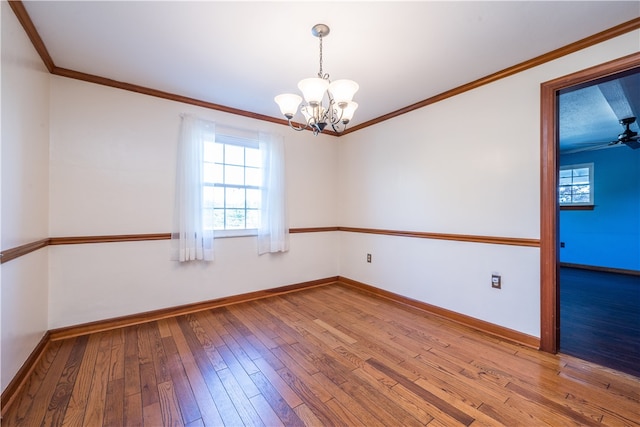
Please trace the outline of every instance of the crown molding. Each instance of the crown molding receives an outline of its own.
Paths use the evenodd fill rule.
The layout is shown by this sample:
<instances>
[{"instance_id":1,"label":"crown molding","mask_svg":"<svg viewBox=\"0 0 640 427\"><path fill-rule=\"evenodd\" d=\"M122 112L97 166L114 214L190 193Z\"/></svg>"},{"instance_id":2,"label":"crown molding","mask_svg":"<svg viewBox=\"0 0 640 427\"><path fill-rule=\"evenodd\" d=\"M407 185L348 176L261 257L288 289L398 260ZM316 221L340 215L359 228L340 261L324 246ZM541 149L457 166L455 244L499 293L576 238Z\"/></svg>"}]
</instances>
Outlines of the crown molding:
<instances>
[{"instance_id":1,"label":"crown molding","mask_svg":"<svg viewBox=\"0 0 640 427\"><path fill-rule=\"evenodd\" d=\"M347 129L343 132L339 133L328 130L322 133L339 137L424 107L540 65L640 28L640 18L636 18L606 30L542 55L447 91ZM45 65L51 74L121 89L170 100L277 124L289 126L286 120L234 108L201 100L128 83L116 81L103 77L63 68L57 67L49 53L44 42L38 33L21 0L9 0L9 4Z\"/></svg>"}]
</instances>

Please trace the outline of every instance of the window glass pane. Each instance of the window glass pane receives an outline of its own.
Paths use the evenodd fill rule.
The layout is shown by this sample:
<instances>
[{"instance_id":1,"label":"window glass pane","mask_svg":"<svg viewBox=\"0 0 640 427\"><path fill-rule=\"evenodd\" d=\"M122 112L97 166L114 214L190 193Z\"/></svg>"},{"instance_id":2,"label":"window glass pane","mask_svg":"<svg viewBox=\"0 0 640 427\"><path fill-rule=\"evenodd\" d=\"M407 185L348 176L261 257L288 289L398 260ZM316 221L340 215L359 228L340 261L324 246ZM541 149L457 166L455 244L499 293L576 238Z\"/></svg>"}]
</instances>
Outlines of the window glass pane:
<instances>
[{"instance_id":1,"label":"window glass pane","mask_svg":"<svg viewBox=\"0 0 640 427\"><path fill-rule=\"evenodd\" d=\"M591 200L589 200L589 195L587 194L574 194L573 199L572 198L573 203L587 203Z\"/></svg>"},{"instance_id":2,"label":"window glass pane","mask_svg":"<svg viewBox=\"0 0 640 427\"><path fill-rule=\"evenodd\" d=\"M567 178L572 176L572 169L562 169L564 170L560 170L559 173L560 178Z\"/></svg>"},{"instance_id":3,"label":"window glass pane","mask_svg":"<svg viewBox=\"0 0 640 427\"><path fill-rule=\"evenodd\" d=\"M225 168L223 164L220 164L216 163L213 168L213 173L212 182L217 183L223 183L224 169Z\"/></svg>"},{"instance_id":4,"label":"window glass pane","mask_svg":"<svg viewBox=\"0 0 640 427\"><path fill-rule=\"evenodd\" d=\"M203 212L203 227L205 230L209 230L214 229L214 210L212 209L204 209Z\"/></svg>"},{"instance_id":5,"label":"window glass pane","mask_svg":"<svg viewBox=\"0 0 640 427\"><path fill-rule=\"evenodd\" d=\"M573 182L575 184L589 184L589 177L588 175L586 176L578 176L574 177Z\"/></svg>"},{"instance_id":6,"label":"window glass pane","mask_svg":"<svg viewBox=\"0 0 640 427\"><path fill-rule=\"evenodd\" d=\"M560 177L559 182L559 184L563 186L567 185L571 185L572 183L572 178L570 177Z\"/></svg>"},{"instance_id":7,"label":"window glass pane","mask_svg":"<svg viewBox=\"0 0 640 427\"><path fill-rule=\"evenodd\" d=\"M241 166L225 166L225 184L230 185L244 185L244 168Z\"/></svg>"},{"instance_id":8,"label":"window glass pane","mask_svg":"<svg viewBox=\"0 0 640 427\"><path fill-rule=\"evenodd\" d=\"M572 187L570 186L563 186L559 187L559 195L564 196L571 196L572 192Z\"/></svg>"},{"instance_id":9,"label":"window glass pane","mask_svg":"<svg viewBox=\"0 0 640 427\"><path fill-rule=\"evenodd\" d=\"M240 146L230 145L226 145L225 148L226 150L225 155L225 163L227 164L240 165L244 165L244 147Z\"/></svg>"},{"instance_id":10,"label":"window glass pane","mask_svg":"<svg viewBox=\"0 0 640 427\"><path fill-rule=\"evenodd\" d=\"M226 212L226 229L245 229L245 211L242 209L228 209L224 212Z\"/></svg>"},{"instance_id":11,"label":"window glass pane","mask_svg":"<svg viewBox=\"0 0 640 427\"><path fill-rule=\"evenodd\" d=\"M224 144L220 143L215 143L214 146L214 161L219 162L224 162L224 148L225 148Z\"/></svg>"},{"instance_id":12,"label":"window glass pane","mask_svg":"<svg viewBox=\"0 0 640 427\"><path fill-rule=\"evenodd\" d=\"M246 166L255 167L259 168L260 166L261 168L261 154L259 149L251 148L246 148Z\"/></svg>"},{"instance_id":13,"label":"window glass pane","mask_svg":"<svg viewBox=\"0 0 640 427\"><path fill-rule=\"evenodd\" d=\"M580 168L576 169L573 169L573 175L576 176L589 176L589 168Z\"/></svg>"},{"instance_id":14,"label":"window glass pane","mask_svg":"<svg viewBox=\"0 0 640 427\"><path fill-rule=\"evenodd\" d=\"M261 194L261 190L257 189L247 189L246 192L246 207L249 208L258 209L260 208Z\"/></svg>"},{"instance_id":15,"label":"window glass pane","mask_svg":"<svg viewBox=\"0 0 640 427\"><path fill-rule=\"evenodd\" d=\"M244 188L226 188L226 208L245 208L245 192Z\"/></svg>"},{"instance_id":16,"label":"window glass pane","mask_svg":"<svg viewBox=\"0 0 640 427\"><path fill-rule=\"evenodd\" d=\"M225 191L224 187L214 187L214 193L213 191L214 201L214 207L219 208L224 208L225 202Z\"/></svg>"},{"instance_id":17,"label":"window glass pane","mask_svg":"<svg viewBox=\"0 0 640 427\"><path fill-rule=\"evenodd\" d=\"M206 141L204 144L204 161L213 163L215 160L215 156L216 144L212 142Z\"/></svg>"},{"instance_id":18,"label":"window glass pane","mask_svg":"<svg viewBox=\"0 0 640 427\"><path fill-rule=\"evenodd\" d=\"M571 195L560 195L559 198L559 203L571 203L572 200Z\"/></svg>"},{"instance_id":19,"label":"window glass pane","mask_svg":"<svg viewBox=\"0 0 640 427\"><path fill-rule=\"evenodd\" d=\"M217 165L210 163L205 163L204 166L203 176L204 182L209 183L216 183L215 178L216 178L215 174Z\"/></svg>"},{"instance_id":20,"label":"window glass pane","mask_svg":"<svg viewBox=\"0 0 640 427\"><path fill-rule=\"evenodd\" d=\"M205 186L203 189L203 206L205 209L209 209L214 207L215 192L214 187L210 186Z\"/></svg>"},{"instance_id":21,"label":"window glass pane","mask_svg":"<svg viewBox=\"0 0 640 427\"><path fill-rule=\"evenodd\" d=\"M246 173L246 185L249 186L254 186L259 187L261 184L261 170L257 168L247 168L245 169Z\"/></svg>"},{"instance_id":22,"label":"window glass pane","mask_svg":"<svg viewBox=\"0 0 640 427\"><path fill-rule=\"evenodd\" d=\"M223 153L224 145L222 144L205 141L204 146L204 161L213 163L214 162L223 162Z\"/></svg>"},{"instance_id":23,"label":"window glass pane","mask_svg":"<svg viewBox=\"0 0 640 427\"><path fill-rule=\"evenodd\" d=\"M578 194L583 195L587 195L587 197L590 193L590 186L588 185L577 185L573 187L573 191L574 195Z\"/></svg>"},{"instance_id":24,"label":"window glass pane","mask_svg":"<svg viewBox=\"0 0 640 427\"><path fill-rule=\"evenodd\" d=\"M225 216L225 210L223 209L215 209L214 212L214 229L224 229L225 227L225 222L224 224Z\"/></svg>"},{"instance_id":25,"label":"window glass pane","mask_svg":"<svg viewBox=\"0 0 640 427\"><path fill-rule=\"evenodd\" d=\"M248 209L246 212L246 228L249 229L255 229L259 228L259 212L258 210Z\"/></svg>"}]
</instances>

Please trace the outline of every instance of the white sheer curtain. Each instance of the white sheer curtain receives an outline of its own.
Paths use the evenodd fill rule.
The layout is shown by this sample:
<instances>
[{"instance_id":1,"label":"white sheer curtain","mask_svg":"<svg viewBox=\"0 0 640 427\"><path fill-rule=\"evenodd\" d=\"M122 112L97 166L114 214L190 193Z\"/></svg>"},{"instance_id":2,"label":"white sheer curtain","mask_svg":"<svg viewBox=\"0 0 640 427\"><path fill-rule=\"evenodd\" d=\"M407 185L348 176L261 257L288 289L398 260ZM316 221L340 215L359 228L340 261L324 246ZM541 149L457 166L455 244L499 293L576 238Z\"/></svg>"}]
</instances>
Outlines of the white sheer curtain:
<instances>
[{"instance_id":1,"label":"white sheer curtain","mask_svg":"<svg viewBox=\"0 0 640 427\"><path fill-rule=\"evenodd\" d=\"M213 246L214 236L212 223L209 227L204 227L203 208L203 184L204 176L203 171L204 141L215 139L215 123L183 114L178 144L174 217L172 234L171 259L182 262L196 260L212 261L214 259Z\"/></svg>"},{"instance_id":2,"label":"white sheer curtain","mask_svg":"<svg viewBox=\"0 0 640 427\"><path fill-rule=\"evenodd\" d=\"M284 142L282 136L259 132L259 142L262 159L262 193L260 227L258 231L258 254L273 252L285 252L289 250L289 237L286 192Z\"/></svg>"}]
</instances>

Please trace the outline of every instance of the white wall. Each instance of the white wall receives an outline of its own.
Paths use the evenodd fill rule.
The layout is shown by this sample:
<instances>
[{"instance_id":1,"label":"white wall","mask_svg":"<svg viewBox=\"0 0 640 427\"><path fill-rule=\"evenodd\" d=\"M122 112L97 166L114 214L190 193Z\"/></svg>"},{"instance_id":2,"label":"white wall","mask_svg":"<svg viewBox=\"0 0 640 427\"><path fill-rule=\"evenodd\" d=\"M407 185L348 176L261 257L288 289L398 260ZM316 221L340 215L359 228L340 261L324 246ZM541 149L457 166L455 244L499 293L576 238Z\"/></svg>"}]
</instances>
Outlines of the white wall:
<instances>
[{"instance_id":1,"label":"white wall","mask_svg":"<svg viewBox=\"0 0 640 427\"><path fill-rule=\"evenodd\" d=\"M49 94L49 75L7 3L3 1L1 5L2 24L1 93L2 106L0 195L1 207L0 247L4 250L50 237L48 231L48 170ZM1 352L1 387L3 391L47 330L48 291L47 286L48 252L45 248L0 265L1 289Z\"/></svg>"},{"instance_id":2,"label":"white wall","mask_svg":"<svg viewBox=\"0 0 640 427\"><path fill-rule=\"evenodd\" d=\"M346 226L528 238L539 238L539 83L638 51L638 31L338 139L293 132L281 126L88 83L48 75L6 2L2 2L2 143L1 244L4 250L47 237L170 232L176 145L180 113L190 113L232 126L285 134L291 227ZM339 275L536 336L539 332L539 249L531 248L333 232L292 235L290 253L257 257L254 237L216 240L217 259L213 264L181 265L168 261L168 241L159 241L56 246L40 250L1 265L2 390L40 339L44 330ZM492 290L488 279L493 271L503 274L503 290ZM373 253L373 264L365 263L365 253Z\"/></svg>"},{"instance_id":3,"label":"white wall","mask_svg":"<svg viewBox=\"0 0 640 427\"><path fill-rule=\"evenodd\" d=\"M292 228L336 225L338 139L326 136L315 137L309 132L294 132L282 126L116 89L59 77L52 77L51 106L51 187L50 228L51 236L85 236L115 234L166 233L171 231L177 140L181 113L190 113L230 126L275 132L284 135L290 224ZM216 260L208 265L181 265L169 261L169 241L58 246L50 247L50 306L49 327L54 328L297 283L336 275L338 266L337 233L291 234L291 249L289 253L258 256L255 237L218 239L215 246Z\"/></svg>"},{"instance_id":4,"label":"white wall","mask_svg":"<svg viewBox=\"0 0 640 427\"><path fill-rule=\"evenodd\" d=\"M540 234L540 83L639 51L640 31L636 31L612 40L348 135L340 140L340 225L347 226L414 231L538 239ZM409 297L538 337L540 333L540 256L538 248L520 247L347 233L342 233L340 242L341 258L340 275ZM503 290L491 289L490 282L492 271L503 275ZM373 253L373 263L366 263L366 253Z\"/></svg>"},{"instance_id":5,"label":"white wall","mask_svg":"<svg viewBox=\"0 0 640 427\"><path fill-rule=\"evenodd\" d=\"M72 245L52 247L50 251L51 267L50 327L54 328L197 302L317 279L335 276L337 268L337 248L338 240L336 233L292 234L290 251L286 254L257 255L255 237L220 239L215 242L216 260L212 263L193 263L185 265L168 261L169 241L159 241Z\"/></svg>"}]
</instances>

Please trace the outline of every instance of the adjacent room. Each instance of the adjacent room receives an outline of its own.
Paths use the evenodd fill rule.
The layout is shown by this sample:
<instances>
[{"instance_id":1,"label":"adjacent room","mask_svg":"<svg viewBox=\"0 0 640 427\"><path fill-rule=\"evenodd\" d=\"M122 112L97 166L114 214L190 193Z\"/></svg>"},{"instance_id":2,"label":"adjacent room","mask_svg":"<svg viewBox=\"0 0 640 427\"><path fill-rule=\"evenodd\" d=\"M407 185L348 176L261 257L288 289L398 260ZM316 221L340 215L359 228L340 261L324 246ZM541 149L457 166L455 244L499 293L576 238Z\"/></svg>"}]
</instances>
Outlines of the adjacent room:
<instances>
[{"instance_id":1,"label":"adjacent room","mask_svg":"<svg viewBox=\"0 0 640 427\"><path fill-rule=\"evenodd\" d=\"M640 289L640 152L638 145L640 43L640 3L633 1L580 1L250 2L208 1L86 2L1 0L0 372L2 425L187 425L640 425L639 329ZM618 296L608 307L616 322L603 315L603 284ZM623 275L617 292L600 275Z\"/></svg>"},{"instance_id":2,"label":"adjacent room","mask_svg":"<svg viewBox=\"0 0 640 427\"><path fill-rule=\"evenodd\" d=\"M640 377L640 243L640 176L640 145L636 131L632 130L636 123L635 112L640 111L640 68L630 70L564 89L559 95L559 132L560 162L559 183L560 223L560 351L635 375ZM617 131L610 125L617 122L620 126Z\"/></svg>"}]
</instances>

